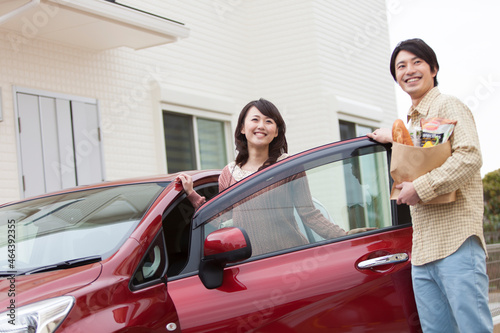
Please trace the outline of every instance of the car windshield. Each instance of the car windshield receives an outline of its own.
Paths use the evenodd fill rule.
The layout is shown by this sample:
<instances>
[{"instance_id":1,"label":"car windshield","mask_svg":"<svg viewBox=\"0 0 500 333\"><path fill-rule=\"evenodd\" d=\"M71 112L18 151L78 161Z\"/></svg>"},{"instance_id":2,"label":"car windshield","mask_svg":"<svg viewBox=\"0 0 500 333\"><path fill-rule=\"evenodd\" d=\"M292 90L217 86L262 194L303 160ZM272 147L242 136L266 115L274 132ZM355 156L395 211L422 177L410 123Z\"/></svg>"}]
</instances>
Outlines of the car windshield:
<instances>
[{"instance_id":1,"label":"car windshield","mask_svg":"<svg viewBox=\"0 0 500 333\"><path fill-rule=\"evenodd\" d=\"M124 185L72 192L30 200L0 208L0 271L14 271L30 269L74 259L99 256L104 260L116 252L129 236L143 217L146 211L168 183L149 183L143 184Z\"/></svg>"}]
</instances>

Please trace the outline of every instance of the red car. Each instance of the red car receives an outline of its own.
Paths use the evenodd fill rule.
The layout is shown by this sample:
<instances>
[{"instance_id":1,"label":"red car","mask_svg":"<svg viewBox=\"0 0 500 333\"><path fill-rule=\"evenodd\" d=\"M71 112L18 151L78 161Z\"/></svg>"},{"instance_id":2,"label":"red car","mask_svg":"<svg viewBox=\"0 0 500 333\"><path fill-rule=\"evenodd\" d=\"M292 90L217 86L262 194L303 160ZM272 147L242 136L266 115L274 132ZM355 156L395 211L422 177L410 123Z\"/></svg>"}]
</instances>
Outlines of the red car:
<instances>
[{"instance_id":1,"label":"red car","mask_svg":"<svg viewBox=\"0 0 500 333\"><path fill-rule=\"evenodd\" d=\"M389 200L391 181L389 172L390 148L362 137L315 148L292 156L246 178L223 192L218 194L218 171L191 171L196 190L208 199L196 212L181 189L172 182L176 175L84 186L0 206L0 307L0 332L365 332L421 332L410 279L411 238L412 230L408 209ZM333 236L320 236L330 229L338 232Z\"/></svg>"}]
</instances>

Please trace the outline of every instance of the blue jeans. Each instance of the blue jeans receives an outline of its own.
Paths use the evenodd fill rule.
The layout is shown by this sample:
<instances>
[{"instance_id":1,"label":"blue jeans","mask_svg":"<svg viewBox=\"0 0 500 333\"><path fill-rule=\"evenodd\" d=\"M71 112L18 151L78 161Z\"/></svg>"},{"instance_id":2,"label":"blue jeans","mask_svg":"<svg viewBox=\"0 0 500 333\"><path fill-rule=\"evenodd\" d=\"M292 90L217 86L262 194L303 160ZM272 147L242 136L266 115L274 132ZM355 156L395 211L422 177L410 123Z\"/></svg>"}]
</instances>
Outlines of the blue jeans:
<instances>
[{"instance_id":1,"label":"blue jeans","mask_svg":"<svg viewBox=\"0 0 500 333\"><path fill-rule=\"evenodd\" d=\"M467 333L471 332L476 333L486 332L491 333L493 329L492 317L488 305L488 277L486 273L486 265L485 254L477 237L473 236L467 239L456 252L445 258L420 266L412 266L412 279L417 307L422 328L425 333L433 332L446 333L458 332Z\"/></svg>"}]
</instances>

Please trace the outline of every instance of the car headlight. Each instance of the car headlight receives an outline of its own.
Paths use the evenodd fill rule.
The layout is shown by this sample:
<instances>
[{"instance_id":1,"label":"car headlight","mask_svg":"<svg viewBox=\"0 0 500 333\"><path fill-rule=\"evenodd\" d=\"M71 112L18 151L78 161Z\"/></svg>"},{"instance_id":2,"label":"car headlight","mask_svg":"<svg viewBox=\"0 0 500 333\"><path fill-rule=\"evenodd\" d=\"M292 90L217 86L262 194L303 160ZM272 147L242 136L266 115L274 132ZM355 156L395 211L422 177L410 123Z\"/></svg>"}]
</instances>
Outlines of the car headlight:
<instances>
[{"instance_id":1,"label":"car headlight","mask_svg":"<svg viewBox=\"0 0 500 333\"><path fill-rule=\"evenodd\" d=\"M30 304L16 308L12 307L7 311L0 314L0 332L11 333L50 333L55 331L70 311L75 301L73 297L69 296L61 296Z\"/></svg>"}]
</instances>

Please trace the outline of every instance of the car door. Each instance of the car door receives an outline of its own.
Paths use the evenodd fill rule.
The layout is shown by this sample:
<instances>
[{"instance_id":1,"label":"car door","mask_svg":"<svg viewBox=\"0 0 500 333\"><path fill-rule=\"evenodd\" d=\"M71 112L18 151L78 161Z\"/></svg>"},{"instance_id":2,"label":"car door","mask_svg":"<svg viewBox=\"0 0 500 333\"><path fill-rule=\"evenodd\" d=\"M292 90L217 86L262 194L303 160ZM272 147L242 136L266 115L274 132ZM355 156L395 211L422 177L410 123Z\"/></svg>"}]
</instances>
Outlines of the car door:
<instances>
[{"instance_id":1,"label":"car door","mask_svg":"<svg viewBox=\"0 0 500 333\"><path fill-rule=\"evenodd\" d=\"M97 316L85 318L87 322L96 322L96 317L104 318L96 330L100 332L181 332L175 303L170 296L166 277L175 276L186 265L189 251L190 237L190 226L195 209L180 189L174 185L170 185L150 208L148 215L140 228L131 239L133 245L137 246L137 239L141 241L142 252L140 261L134 270L129 281L122 279L116 283L121 287L112 288L108 285L103 286L111 292L105 294L100 290L96 295L107 295L98 297L107 309L106 315L112 313L109 317L101 313ZM218 193L218 171L192 173L195 189L200 194L209 199ZM118 295L114 295L110 290L119 290ZM124 267L119 267L120 274L124 274ZM128 289L122 286L128 283Z\"/></svg>"},{"instance_id":2,"label":"car door","mask_svg":"<svg viewBox=\"0 0 500 333\"><path fill-rule=\"evenodd\" d=\"M177 309L182 332L416 332L420 331L410 278L411 226L408 210L389 200L390 188L389 162L391 148L360 138L315 148L291 157L247 178L214 198L196 212L192 225L191 256L186 268L177 278L168 281L168 290ZM205 285L200 281L217 270L217 266L194 268L208 258L203 258L203 242L211 233L236 228L243 231L252 247L252 255L242 262L226 264L219 284Z\"/></svg>"}]
</instances>

